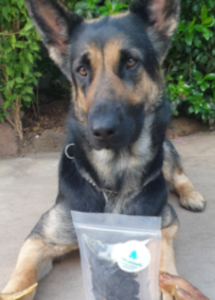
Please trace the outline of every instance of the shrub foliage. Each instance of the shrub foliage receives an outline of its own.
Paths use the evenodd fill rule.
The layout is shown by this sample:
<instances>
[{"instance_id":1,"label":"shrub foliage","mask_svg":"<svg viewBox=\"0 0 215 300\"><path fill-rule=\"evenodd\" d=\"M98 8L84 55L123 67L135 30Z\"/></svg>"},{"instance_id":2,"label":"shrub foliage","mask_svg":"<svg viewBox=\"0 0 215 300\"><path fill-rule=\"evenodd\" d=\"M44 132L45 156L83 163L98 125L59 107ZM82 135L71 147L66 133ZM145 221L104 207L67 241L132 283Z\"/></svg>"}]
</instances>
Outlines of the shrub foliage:
<instances>
[{"instance_id":1,"label":"shrub foliage","mask_svg":"<svg viewBox=\"0 0 215 300\"><path fill-rule=\"evenodd\" d=\"M29 106L34 99L33 86L37 85L37 78L42 74L36 71L36 63L40 56L39 54L40 48L38 44L39 37L32 23L27 14L24 0L0 0L1 13L0 14L0 92L4 98L4 102L0 108L0 120L3 121L7 113L7 109L10 107L12 111L12 117L11 122L20 138L22 138L22 131L19 110L22 105Z\"/></svg>"},{"instance_id":2,"label":"shrub foliage","mask_svg":"<svg viewBox=\"0 0 215 300\"><path fill-rule=\"evenodd\" d=\"M169 52L164 65L167 78L168 90L175 115L182 109L189 114L193 114L205 121L211 124L215 122L215 16L215 0L198 0L194 1L188 0L183 0L181 10L181 20L173 40L172 46Z\"/></svg>"}]
</instances>

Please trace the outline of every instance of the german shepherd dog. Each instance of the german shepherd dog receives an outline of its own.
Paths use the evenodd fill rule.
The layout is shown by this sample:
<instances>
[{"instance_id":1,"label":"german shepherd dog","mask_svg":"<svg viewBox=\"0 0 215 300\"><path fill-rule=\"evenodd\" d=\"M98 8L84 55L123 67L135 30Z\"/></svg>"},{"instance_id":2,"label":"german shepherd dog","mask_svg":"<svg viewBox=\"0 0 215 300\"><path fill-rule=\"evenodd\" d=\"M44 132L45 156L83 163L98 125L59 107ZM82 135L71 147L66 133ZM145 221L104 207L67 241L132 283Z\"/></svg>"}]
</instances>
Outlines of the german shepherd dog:
<instances>
[{"instance_id":1,"label":"german shepherd dog","mask_svg":"<svg viewBox=\"0 0 215 300\"><path fill-rule=\"evenodd\" d=\"M78 247L70 211L75 210L84 212L111 213L150 216L162 216L162 248L160 270L172 274L177 274L172 245L178 230L177 217L172 207L167 202L167 187L166 182L170 183L180 198L180 203L184 208L194 211L202 211L205 206L205 201L201 194L195 191L192 184L183 172L179 156L171 143L164 138L170 114L164 94L164 84L161 67L178 22L180 0L136 0L131 4L128 12L87 21L67 10L62 4L53 0L26 0L28 11L48 50L51 57L71 82L72 92L72 101L67 120L67 136L62 153L59 170L59 191L55 205L43 215L26 240L20 252L15 270L3 293L14 293L25 289L37 282L51 270L53 260L70 252ZM174 299L163 291L162 296L165 300ZM33 299L35 291L21 299Z\"/></svg>"}]
</instances>

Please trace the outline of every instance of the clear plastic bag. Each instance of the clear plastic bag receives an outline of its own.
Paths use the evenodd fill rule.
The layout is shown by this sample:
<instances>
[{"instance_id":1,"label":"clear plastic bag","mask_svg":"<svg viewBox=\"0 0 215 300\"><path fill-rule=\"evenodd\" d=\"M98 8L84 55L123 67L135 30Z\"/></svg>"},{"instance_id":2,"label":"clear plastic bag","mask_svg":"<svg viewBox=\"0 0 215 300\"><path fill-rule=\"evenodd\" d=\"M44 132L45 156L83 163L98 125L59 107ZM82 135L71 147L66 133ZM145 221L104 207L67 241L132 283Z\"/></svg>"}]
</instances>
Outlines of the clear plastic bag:
<instances>
[{"instance_id":1,"label":"clear plastic bag","mask_svg":"<svg viewBox=\"0 0 215 300\"><path fill-rule=\"evenodd\" d=\"M82 213L73 211L72 216L77 235L80 250L83 276L86 300L159 300L159 287L158 283L161 240L161 218L153 217L147 217L131 216L112 214Z\"/></svg>"}]
</instances>

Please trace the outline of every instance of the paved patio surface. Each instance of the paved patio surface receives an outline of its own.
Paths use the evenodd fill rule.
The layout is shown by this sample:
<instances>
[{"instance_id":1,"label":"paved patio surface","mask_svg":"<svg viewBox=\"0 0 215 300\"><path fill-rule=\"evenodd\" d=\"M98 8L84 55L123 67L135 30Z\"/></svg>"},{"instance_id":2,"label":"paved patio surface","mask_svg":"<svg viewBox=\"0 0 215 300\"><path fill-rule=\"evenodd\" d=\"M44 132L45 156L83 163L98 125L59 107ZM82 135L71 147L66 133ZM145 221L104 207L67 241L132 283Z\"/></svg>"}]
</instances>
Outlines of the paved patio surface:
<instances>
[{"instance_id":1,"label":"paved patio surface","mask_svg":"<svg viewBox=\"0 0 215 300\"><path fill-rule=\"evenodd\" d=\"M180 220L180 229L178 237L175 243L176 261L179 274L185 277L196 286L212 300L215 299L215 134L208 133L182 138L174 142L176 147L183 158L185 170L196 188L204 195L207 200L207 206L204 213L193 213L185 210L180 207L177 199L174 195L170 195L170 201L175 208ZM0 258L0 291L8 280L14 268L18 252L26 236L42 214L51 207L55 200L57 189L57 173L59 154L42 154L44 155L29 156L24 158L8 159L0 160L0 239L1 243ZM74 252L72 255L64 260L60 263L56 264L52 273L42 280L38 288L36 296L36 300L80 300L84 299L79 254Z\"/></svg>"}]
</instances>

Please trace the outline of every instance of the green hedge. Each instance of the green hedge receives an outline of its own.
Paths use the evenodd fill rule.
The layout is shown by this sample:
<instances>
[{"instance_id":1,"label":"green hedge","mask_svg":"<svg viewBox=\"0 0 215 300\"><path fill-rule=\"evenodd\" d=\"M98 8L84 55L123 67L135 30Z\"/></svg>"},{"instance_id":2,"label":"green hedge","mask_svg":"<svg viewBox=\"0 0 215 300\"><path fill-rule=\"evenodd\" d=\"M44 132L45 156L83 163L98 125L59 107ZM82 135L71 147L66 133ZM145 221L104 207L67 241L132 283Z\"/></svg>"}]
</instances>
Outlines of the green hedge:
<instances>
[{"instance_id":1,"label":"green hedge","mask_svg":"<svg viewBox=\"0 0 215 300\"><path fill-rule=\"evenodd\" d=\"M40 48L38 44L39 36L35 30L31 20L28 18L25 6L24 0L0 0L1 13L0 14L0 91L4 98L4 102L0 107L0 121L3 121L7 114L7 110L9 107L12 112L12 117L11 122L20 138L22 138L22 131L19 110L22 105L29 106L31 102L35 100L33 90L33 86L37 86L37 78L43 74L35 71L37 60L41 58L39 54Z\"/></svg>"},{"instance_id":2,"label":"green hedge","mask_svg":"<svg viewBox=\"0 0 215 300\"><path fill-rule=\"evenodd\" d=\"M181 20L173 40L172 46L164 63L167 85L167 94L169 94L174 113L176 116L179 112L191 114L211 124L215 122L215 13L215 0L182 0L181 11ZM11 107L15 117L14 126L16 130L19 134L17 127L20 120L16 120L18 116L17 112L21 106L27 106L36 101L33 91L33 87L37 85L38 79L46 69L47 59L41 60L40 49L38 45L39 37L26 13L24 0L0 0L0 6L2 9L0 17L0 91L4 97L5 101L3 105L0 104L0 120L3 121L7 113L8 107ZM88 19L105 15L112 14L127 10L128 5L130 1L112 0L114 1L88 0L79 1L73 0L64 0L68 7Z\"/></svg>"},{"instance_id":3,"label":"green hedge","mask_svg":"<svg viewBox=\"0 0 215 300\"><path fill-rule=\"evenodd\" d=\"M181 19L170 50L164 64L168 86L168 90L173 108L174 114L177 115L179 111L185 112L191 115L195 115L211 125L215 122L215 16L215 0L198 0L194 1L188 0L183 0L181 10Z\"/></svg>"}]
</instances>

